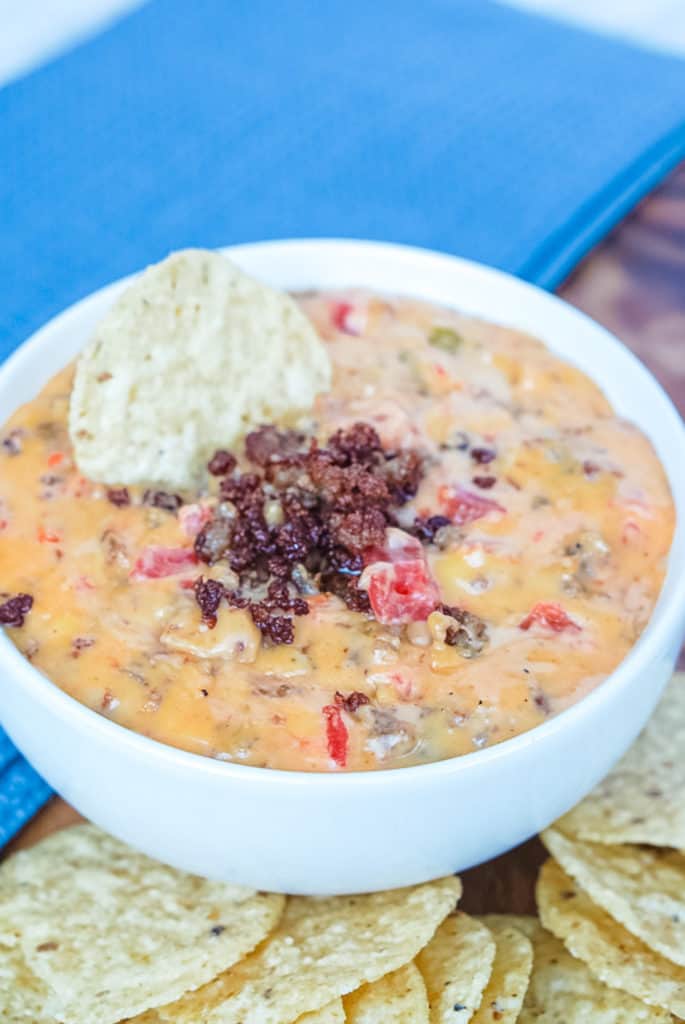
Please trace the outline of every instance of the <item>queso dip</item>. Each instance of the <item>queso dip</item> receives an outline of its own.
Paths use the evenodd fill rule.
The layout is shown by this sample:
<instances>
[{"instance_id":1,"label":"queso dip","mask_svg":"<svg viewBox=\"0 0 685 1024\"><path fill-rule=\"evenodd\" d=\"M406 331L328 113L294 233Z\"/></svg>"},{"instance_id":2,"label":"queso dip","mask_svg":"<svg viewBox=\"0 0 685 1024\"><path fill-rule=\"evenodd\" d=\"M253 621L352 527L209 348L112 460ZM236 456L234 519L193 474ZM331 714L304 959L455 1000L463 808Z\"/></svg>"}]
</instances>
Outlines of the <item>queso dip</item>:
<instances>
[{"instance_id":1,"label":"queso dip","mask_svg":"<svg viewBox=\"0 0 685 1024\"><path fill-rule=\"evenodd\" d=\"M391 768L440 760L501 742L536 726L596 688L628 653L649 619L663 580L675 514L664 472L647 438L617 416L593 381L532 338L425 303L351 291L301 294L297 299L327 345L334 369L333 387L305 418L259 428L237 450L216 452L202 491L182 494L97 484L80 476L72 457L66 422L73 371L69 366L12 417L0 434L0 622L25 656L67 693L111 720L159 741L226 761L271 768L328 771Z\"/></svg>"}]
</instances>

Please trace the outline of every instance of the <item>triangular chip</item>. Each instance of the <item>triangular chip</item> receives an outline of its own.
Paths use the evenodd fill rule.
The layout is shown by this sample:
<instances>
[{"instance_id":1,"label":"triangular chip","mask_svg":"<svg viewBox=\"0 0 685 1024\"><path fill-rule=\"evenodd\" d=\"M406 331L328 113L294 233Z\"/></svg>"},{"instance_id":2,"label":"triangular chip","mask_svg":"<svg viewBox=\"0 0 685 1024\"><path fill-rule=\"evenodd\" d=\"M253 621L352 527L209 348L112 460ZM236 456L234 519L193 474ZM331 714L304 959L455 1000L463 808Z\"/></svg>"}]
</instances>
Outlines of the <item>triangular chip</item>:
<instances>
[{"instance_id":1,"label":"triangular chip","mask_svg":"<svg viewBox=\"0 0 685 1024\"><path fill-rule=\"evenodd\" d=\"M140 854L90 825L79 825L56 833L27 851L16 854L1 869L11 891L0 910L0 917L11 925L19 939L27 965L50 990L44 1011L62 1020L114 1022L170 1000L212 978L251 951L276 924L283 908L283 897L206 880L179 872Z\"/></svg>"},{"instance_id":2,"label":"triangular chip","mask_svg":"<svg viewBox=\"0 0 685 1024\"><path fill-rule=\"evenodd\" d=\"M678 964L685 966L685 855L674 851L632 846L611 846L570 839L554 829L549 829L541 835L545 845L564 870L593 901L652 949Z\"/></svg>"},{"instance_id":3,"label":"triangular chip","mask_svg":"<svg viewBox=\"0 0 685 1024\"><path fill-rule=\"evenodd\" d=\"M411 963L396 971L360 988L346 997L344 1003L347 1024L429 1024L429 1009L425 983L415 964Z\"/></svg>"},{"instance_id":4,"label":"triangular chip","mask_svg":"<svg viewBox=\"0 0 685 1024\"><path fill-rule=\"evenodd\" d=\"M427 942L458 899L462 889L458 878L449 877L425 885L358 896L322 898L291 897L278 928L251 956L197 991L141 1017L134 1024L254 1024L289 1024L303 1014L310 1012L410 962Z\"/></svg>"},{"instance_id":5,"label":"triangular chip","mask_svg":"<svg viewBox=\"0 0 685 1024\"><path fill-rule=\"evenodd\" d=\"M495 940L486 926L462 912L458 912L445 919L433 938L418 956L416 962L424 978L429 1000L431 1024L463 1024L470 1020L481 1001L484 990L490 977L495 953Z\"/></svg>"},{"instance_id":6,"label":"triangular chip","mask_svg":"<svg viewBox=\"0 0 685 1024\"><path fill-rule=\"evenodd\" d=\"M331 370L328 354L313 327L291 298L252 279L218 252L186 250L174 254L140 274L109 311L78 360L70 406L70 433L79 470L88 478L112 484L150 483L185 489L200 482L207 458L218 448L229 448L255 424L278 421L295 412L310 409L317 394L330 388Z\"/></svg>"},{"instance_id":7,"label":"triangular chip","mask_svg":"<svg viewBox=\"0 0 685 1024\"><path fill-rule=\"evenodd\" d=\"M482 997L480 1005L472 1019L472 1024L513 1024L517 1021L527 988L532 966L532 945L525 933L510 923L501 921L496 916L479 918L495 938L496 948L491 975Z\"/></svg>"},{"instance_id":8,"label":"triangular chip","mask_svg":"<svg viewBox=\"0 0 685 1024\"><path fill-rule=\"evenodd\" d=\"M561 831L585 840L614 844L625 843L647 844L685 849L685 687L685 673L676 673L667 688L653 716L635 743L615 768L589 796L556 823Z\"/></svg>"},{"instance_id":9,"label":"triangular chip","mask_svg":"<svg viewBox=\"0 0 685 1024\"><path fill-rule=\"evenodd\" d=\"M648 1006L628 994L604 984L592 974L585 963L571 955L560 940L543 928L536 918L528 917L523 918L505 915L517 928L525 932L533 943L534 959L532 972L518 1024L670 1024L671 1016L666 1011Z\"/></svg>"},{"instance_id":10,"label":"triangular chip","mask_svg":"<svg viewBox=\"0 0 685 1024\"><path fill-rule=\"evenodd\" d=\"M538 906L543 925L561 939L572 954L585 962L594 975L607 984L623 991L646 1003L668 1010L678 1016L685 1017L685 968L672 963L652 950L592 902L554 860L550 858L542 868L536 889Z\"/></svg>"}]
</instances>

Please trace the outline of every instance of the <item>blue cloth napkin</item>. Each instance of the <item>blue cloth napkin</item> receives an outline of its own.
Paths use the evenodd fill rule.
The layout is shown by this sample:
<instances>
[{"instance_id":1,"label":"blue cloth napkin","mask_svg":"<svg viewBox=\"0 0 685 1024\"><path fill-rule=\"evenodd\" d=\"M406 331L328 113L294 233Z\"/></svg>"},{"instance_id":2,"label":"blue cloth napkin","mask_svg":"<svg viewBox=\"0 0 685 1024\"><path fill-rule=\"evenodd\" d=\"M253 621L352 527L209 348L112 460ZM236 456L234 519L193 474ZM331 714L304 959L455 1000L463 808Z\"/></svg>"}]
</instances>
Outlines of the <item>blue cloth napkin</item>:
<instances>
[{"instance_id":1,"label":"blue cloth napkin","mask_svg":"<svg viewBox=\"0 0 685 1024\"><path fill-rule=\"evenodd\" d=\"M286 5L267 0L154 0L100 36L0 92L0 205L2 229L0 288L0 359L53 314L99 286L179 247L292 236L349 236L394 240L442 249L486 261L550 288L556 285L593 244L685 154L685 62L648 52L483 0L318 0L290 0ZM5 742L0 787L0 842L12 834L43 799L47 790Z\"/></svg>"}]
</instances>

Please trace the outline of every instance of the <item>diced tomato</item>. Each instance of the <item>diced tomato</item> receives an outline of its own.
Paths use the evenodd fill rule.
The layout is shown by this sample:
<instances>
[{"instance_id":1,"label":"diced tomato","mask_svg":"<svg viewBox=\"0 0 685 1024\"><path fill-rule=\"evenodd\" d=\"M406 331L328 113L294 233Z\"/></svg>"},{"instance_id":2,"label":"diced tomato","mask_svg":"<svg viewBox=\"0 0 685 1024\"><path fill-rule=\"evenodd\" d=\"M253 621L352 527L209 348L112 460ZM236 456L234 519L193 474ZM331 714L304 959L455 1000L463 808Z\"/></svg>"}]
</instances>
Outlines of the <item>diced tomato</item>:
<instances>
[{"instance_id":1,"label":"diced tomato","mask_svg":"<svg viewBox=\"0 0 685 1024\"><path fill-rule=\"evenodd\" d=\"M213 512L211 506L199 503L181 505L178 511L178 517L181 529L185 536L194 539L208 522L212 518Z\"/></svg>"},{"instance_id":2,"label":"diced tomato","mask_svg":"<svg viewBox=\"0 0 685 1024\"><path fill-rule=\"evenodd\" d=\"M456 525L463 525L477 520L492 512L504 514L506 510L496 501L471 492L460 486L444 485L438 490L438 498L441 507Z\"/></svg>"},{"instance_id":3,"label":"diced tomato","mask_svg":"<svg viewBox=\"0 0 685 1024\"><path fill-rule=\"evenodd\" d=\"M363 332L364 324L364 318L362 312L355 307L352 303L341 301L331 303L330 310L331 321L338 331L351 335L358 336Z\"/></svg>"},{"instance_id":4,"label":"diced tomato","mask_svg":"<svg viewBox=\"0 0 685 1024\"><path fill-rule=\"evenodd\" d=\"M65 457L64 452L56 451L51 453L48 457L47 462L48 466L53 467L57 466L62 463Z\"/></svg>"},{"instance_id":5,"label":"diced tomato","mask_svg":"<svg viewBox=\"0 0 685 1024\"><path fill-rule=\"evenodd\" d=\"M557 603L550 602L548 603L537 603L519 625L520 629L527 630L536 623L547 627L555 632L561 632L565 630L580 631L581 627L569 617L563 608Z\"/></svg>"},{"instance_id":6,"label":"diced tomato","mask_svg":"<svg viewBox=\"0 0 685 1024\"><path fill-rule=\"evenodd\" d=\"M37 538L40 543L59 543L62 538L58 532L49 530L40 524L37 531Z\"/></svg>"},{"instance_id":7,"label":"diced tomato","mask_svg":"<svg viewBox=\"0 0 685 1024\"><path fill-rule=\"evenodd\" d=\"M411 559L394 563L386 562L376 562L367 567L361 577L361 586L366 585L371 606L376 619L383 624L397 624L425 620L440 602L438 587L430 574L425 559Z\"/></svg>"},{"instance_id":8,"label":"diced tomato","mask_svg":"<svg viewBox=\"0 0 685 1024\"><path fill-rule=\"evenodd\" d=\"M400 561L423 559L424 555L422 545L418 539L398 528L392 527L386 530L385 543L382 548L375 547L366 549L364 553L364 561L366 565L376 562L389 562L394 564Z\"/></svg>"},{"instance_id":9,"label":"diced tomato","mask_svg":"<svg viewBox=\"0 0 685 1024\"><path fill-rule=\"evenodd\" d=\"M154 545L143 549L135 564L130 578L137 580L155 579L190 571L197 563L197 557L192 549L183 547L172 548Z\"/></svg>"},{"instance_id":10,"label":"diced tomato","mask_svg":"<svg viewBox=\"0 0 685 1024\"><path fill-rule=\"evenodd\" d=\"M334 704L323 706L322 711L325 720L326 728L327 747L329 755L335 764L339 767L344 767L347 761L348 731L343 720L340 708Z\"/></svg>"}]
</instances>

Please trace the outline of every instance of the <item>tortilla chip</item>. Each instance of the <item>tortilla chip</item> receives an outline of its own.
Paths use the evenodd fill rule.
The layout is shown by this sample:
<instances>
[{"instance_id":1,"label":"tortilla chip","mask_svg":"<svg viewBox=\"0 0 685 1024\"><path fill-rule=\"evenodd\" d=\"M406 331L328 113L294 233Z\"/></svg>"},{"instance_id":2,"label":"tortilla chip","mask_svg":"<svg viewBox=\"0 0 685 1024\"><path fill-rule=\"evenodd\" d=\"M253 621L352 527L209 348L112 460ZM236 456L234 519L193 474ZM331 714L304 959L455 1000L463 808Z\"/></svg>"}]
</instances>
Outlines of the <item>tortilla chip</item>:
<instances>
[{"instance_id":1,"label":"tortilla chip","mask_svg":"<svg viewBox=\"0 0 685 1024\"><path fill-rule=\"evenodd\" d=\"M0 1021L4 1024L54 1024L54 1018L43 1013L47 995L47 990L43 983L32 974L27 965L20 946L16 944L12 946L0 945Z\"/></svg>"},{"instance_id":2,"label":"tortilla chip","mask_svg":"<svg viewBox=\"0 0 685 1024\"><path fill-rule=\"evenodd\" d=\"M685 966L685 856L679 852L631 846L610 846L569 839L555 829L549 829L541 835L545 845L564 870L595 903L652 949L678 964Z\"/></svg>"},{"instance_id":3,"label":"tortilla chip","mask_svg":"<svg viewBox=\"0 0 685 1024\"><path fill-rule=\"evenodd\" d=\"M669 1024L671 1017L666 1011L650 1007L625 993L605 985L594 976L583 961L577 959L568 952L560 940L544 929L536 918L504 915L520 930L524 931L534 945L534 963L522 1010L518 1019L519 1024Z\"/></svg>"},{"instance_id":4,"label":"tortilla chip","mask_svg":"<svg viewBox=\"0 0 685 1024\"><path fill-rule=\"evenodd\" d=\"M429 1008L425 985L421 974L414 964L410 963L398 970L362 987L344 998L344 1005L347 1024L429 1024Z\"/></svg>"},{"instance_id":5,"label":"tortilla chip","mask_svg":"<svg viewBox=\"0 0 685 1024\"><path fill-rule=\"evenodd\" d=\"M531 941L519 928L496 917L485 916L478 919L487 927L494 937L496 945L491 975L483 994L480 1006L472 1018L472 1024L513 1024L517 1021L527 988L532 966L533 951Z\"/></svg>"},{"instance_id":6,"label":"tortilla chip","mask_svg":"<svg viewBox=\"0 0 685 1024\"><path fill-rule=\"evenodd\" d=\"M457 912L446 919L428 944L419 954L416 961L425 981L429 1003L431 1024L462 1024L470 1019L478 1007L491 974L495 951L495 942L488 928L464 913Z\"/></svg>"},{"instance_id":7,"label":"tortilla chip","mask_svg":"<svg viewBox=\"0 0 685 1024\"><path fill-rule=\"evenodd\" d=\"M50 988L45 1013L67 1021L114 1022L175 998L209 980L251 951L277 923L283 908L283 898L184 874L147 858L90 825L79 825L57 832L33 848L9 858L2 872L14 890L0 910L18 935L28 967Z\"/></svg>"},{"instance_id":8,"label":"tortilla chip","mask_svg":"<svg viewBox=\"0 0 685 1024\"><path fill-rule=\"evenodd\" d=\"M217 448L231 448L250 428L265 422L276 422L295 412L310 409L317 394L330 388L331 368L328 353L309 320L290 297L253 280L218 252L187 250L173 254L141 274L112 307L78 360L70 406L70 433L79 470L89 478L112 484L150 483L186 489L202 481L207 460Z\"/></svg>"},{"instance_id":9,"label":"tortilla chip","mask_svg":"<svg viewBox=\"0 0 685 1024\"><path fill-rule=\"evenodd\" d=\"M314 1010L409 963L428 942L446 915L451 912L462 891L458 878L449 877L425 885L359 896L322 898L294 897L289 900L279 927L255 953L196 992L138 1018L134 1024L198 1024L289 1024L301 1015Z\"/></svg>"},{"instance_id":10,"label":"tortilla chip","mask_svg":"<svg viewBox=\"0 0 685 1024\"><path fill-rule=\"evenodd\" d=\"M620 989L653 1006L659 1006L681 1017L685 1016L685 968L674 964L650 949L589 899L555 861L550 858L542 868L537 885L537 901L543 925L561 939L572 954L585 962L596 977L613 987Z\"/></svg>"},{"instance_id":11,"label":"tortilla chip","mask_svg":"<svg viewBox=\"0 0 685 1024\"><path fill-rule=\"evenodd\" d=\"M564 833L586 840L610 844L631 843L685 849L685 759L682 755L685 748L685 673L676 673L667 688L653 716L633 746L614 769L589 796L556 823L556 827Z\"/></svg>"},{"instance_id":12,"label":"tortilla chip","mask_svg":"<svg viewBox=\"0 0 685 1024\"><path fill-rule=\"evenodd\" d=\"M296 1024L345 1024L346 1018L342 1000L338 998L330 1003L315 1011L303 1015L297 1019Z\"/></svg>"}]
</instances>

